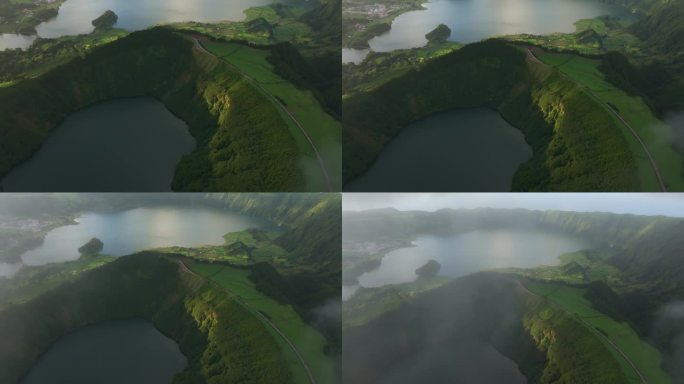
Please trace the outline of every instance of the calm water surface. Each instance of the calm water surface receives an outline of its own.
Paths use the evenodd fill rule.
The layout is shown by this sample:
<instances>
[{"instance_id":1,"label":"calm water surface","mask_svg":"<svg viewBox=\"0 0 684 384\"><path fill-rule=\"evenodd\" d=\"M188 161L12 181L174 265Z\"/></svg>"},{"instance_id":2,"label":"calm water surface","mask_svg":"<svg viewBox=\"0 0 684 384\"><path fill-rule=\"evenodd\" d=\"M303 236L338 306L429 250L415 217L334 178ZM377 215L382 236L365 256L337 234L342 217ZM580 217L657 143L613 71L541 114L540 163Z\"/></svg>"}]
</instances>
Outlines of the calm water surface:
<instances>
[{"instance_id":1,"label":"calm water surface","mask_svg":"<svg viewBox=\"0 0 684 384\"><path fill-rule=\"evenodd\" d=\"M628 9L591 0L434 0L424 4L426 10L413 11L400 15L394 20L390 31L369 41L372 51L381 52L424 46L427 42L424 36L442 22L452 30L450 40L465 43L474 42L494 36L524 33L537 34L545 34L553 32L571 32L575 30L574 23L581 19L592 18L603 15L609 15L630 20L634 17Z\"/></svg>"},{"instance_id":2,"label":"calm water surface","mask_svg":"<svg viewBox=\"0 0 684 384\"><path fill-rule=\"evenodd\" d=\"M187 21L214 22L226 20L237 21L244 19L244 12L247 8L269 4L273 0L96 0L68 0L59 8L59 15L54 19L41 24L36 28L39 36L49 38L88 33L94 29L91 22L105 11L110 10L114 11L119 17L115 27L131 31L144 29L151 26L163 23Z\"/></svg>"},{"instance_id":3,"label":"calm water surface","mask_svg":"<svg viewBox=\"0 0 684 384\"><path fill-rule=\"evenodd\" d=\"M146 249L168 246L194 246L210 244L218 245L223 243L222 236L229 232L241 231L250 228L262 228L268 224L258 220L232 212L200 207L192 208L186 207L164 206L161 207L138 208L122 212L110 213L86 213L77 219L78 225L70 225L57 228L49 232L41 246L22 255L23 263L29 265L39 265L77 259L79 255L77 249L93 237L99 238L105 244L102 253L117 256L125 255Z\"/></svg>"},{"instance_id":4,"label":"calm water surface","mask_svg":"<svg viewBox=\"0 0 684 384\"><path fill-rule=\"evenodd\" d=\"M513 176L519 165L532 156L532 149L525 141L521 132L504 121L496 111L482 108L455 110L435 114L408 126L384 148L376 161L367 172L345 185L345 191L401 191L406 192L429 191L509 191Z\"/></svg>"},{"instance_id":5,"label":"calm water surface","mask_svg":"<svg viewBox=\"0 0 684 384\"><path fill-rule=\"evenodd\" d=\"M383 257L380 267L372 271L365 273L357 279L362 287L377 287L385 285L411 282L418 278L414 271L432 259L441 264L440 275L456 278L484 270L509 267L529 268L544 265L555 265L559 263L558 256L564 253L590 248L592 244L576 237L557 233L538 231L496 230L498 231L476 231L450 236L423 236L417 239L414 247L398 249L390 252Z\"/></svg>"},{"instance_id":6,"label":"calm water surface","mask_svg":"<svg viewBox=\"0 0 684 384\"><path fill-rule=\"evenodd\" d=\"M50 134L40 150L27 161L14 169L0 182L6 191L47 191L51 192L62 191L98 192L115 191L169 191L176 166L182 156L192 151L195 146L195 141L188 131L186 124L168 111L162 103L152 98L141 98L112 100L92 106L72 114Z\"/></svg>"},{"instance_id":7,"label":"calm water surface","mask_svg":"<svg viewBox=\"0 0 684 384\"><path fill-rule=\"evenodd\" d=\"M391 30L368 41L372 51L383 52L424 46L427 42L424 36L440 24L446 24L452 31L450 40L465 43L470 43L496 36L525 33L536 34L547 34L553 32L569 33L575 30L574 23L580 19L591 18L603 15L609 15L628 20L636 19L629 9L592 0L433 0L423 4L426 9L404 13L393 20ZM361 62L369 50L347 49L345 62Z\"/></svg>"},{"instance_id":8,"label":"calm water surface","mask_svg":"<svg viewBox=\"0 0 684 384\"><path fill-rule=\"evenodd\" d=\"M107 322L89 326L62 338L41 358L21 384L88 384L92 383L109 384L170 384L174 375L182 371L187 365L187 361L176 343L159 332L151 323L141 320L128 320Z\"/></svg>"},{"instance_id":9,"label":"calm water surface","mask_svg":"<svg viewBox=\"0 0 684 384\"><path fill-rule=\"evenodd\" d=\"M115 27L132 31L145 29L155 25L174 22L193 21L203 22L238 21L245 19L244 11L248 8L267 5L273 2L272 0L95 0L67 0L59 9L57 17L40 24L36 28L39 36L45 38L54 38L69 35L87 34L93 31L92 21L107 10L112 10L119 16ZM0 50L15 48L27 49L37 36L25 36L13 34L2 34L0 38Z\"/></svg>"}]
</instances>

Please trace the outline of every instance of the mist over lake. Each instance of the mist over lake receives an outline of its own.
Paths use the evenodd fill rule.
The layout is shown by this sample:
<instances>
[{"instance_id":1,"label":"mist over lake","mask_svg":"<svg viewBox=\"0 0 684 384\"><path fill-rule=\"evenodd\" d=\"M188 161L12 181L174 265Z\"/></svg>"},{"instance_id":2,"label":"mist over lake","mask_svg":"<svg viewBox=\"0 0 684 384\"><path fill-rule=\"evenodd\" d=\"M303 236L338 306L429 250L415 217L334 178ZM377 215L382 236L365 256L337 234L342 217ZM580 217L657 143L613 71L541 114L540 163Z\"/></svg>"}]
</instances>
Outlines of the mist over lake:
<instances>
[{"instance_id":1,"label":"mist over lake","mask_svg":"<svg viewBox=\"0 0 684 384\"><path fill-rule=\"evenodd\" d=\"M420 236L414 243L415 247L403 248L392 251L385 255L379 268L363 274L357 279L362 287L378 287L383 285L404 283L414 281L417 277L415 270L431 260L436 260L441 266L439 275L455 278L490 269L511 267L528 268L544 265L559 265L558 256L564 253L590 248L592 244L574 236L544 231L511 230L474 231L450 236Z\"/></svg>"}]
</instances>

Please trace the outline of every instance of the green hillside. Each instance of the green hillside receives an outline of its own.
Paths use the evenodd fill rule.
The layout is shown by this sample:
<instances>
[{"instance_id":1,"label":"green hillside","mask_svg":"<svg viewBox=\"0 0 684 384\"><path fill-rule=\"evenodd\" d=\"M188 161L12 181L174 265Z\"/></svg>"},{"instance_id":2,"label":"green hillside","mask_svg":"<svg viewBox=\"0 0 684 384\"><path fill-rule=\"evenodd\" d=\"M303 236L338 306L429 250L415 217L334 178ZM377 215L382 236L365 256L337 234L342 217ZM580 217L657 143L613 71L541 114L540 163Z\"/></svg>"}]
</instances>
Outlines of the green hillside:
<instances>
[{"instance_id":1,"label":"green hillside","mask_svg":"<svg viewBox=\"0 0 684 384\"><path fill-rule=\"evenodd\" d=\"M188 123L190 132L197 141L197 148L178 163L172 186L173 190L188 191L253 191L320 189L318 184L307 180L307 174L312 173L280 110L243 75L215 57L195 47L191 39L171 30L156 28L135 33L96 48L83 57L78 57L36 78L25 80L0 89L0 174L6 173L37 150L52 129L69 114L97 102L115 98L149 95L161 100L169 110Z\"/></svg>"},{"instance_id":2,"label":"green hillside","mask_svg":"<svg viewBox=\"0 0 684 384\"><path fill-rule=\"evenodd\" d=\"M276 325L295 346L305 361L309 364L317 383L334 383L334 359L324 353L327 342L325 338L313 328L303 322L301 316L292 305L280 303L259 291L250 279L250 270L233 268L224 265L193 263L189 267L197 273L208 278L226 290L229 294L237 296L247 309L260 319L259 314L264 314L268 316L268 321ZM305 383L309 380L300 360L286 341L272 327L266 327L278 343L292 373L294 383Z\"/></svg>"},{"instance_id":3,"label":"green hillside","mask_svg":"<svg viewBox=\"0 0 684 384\"><path fill-rule=\"evenodd\" d=\"M500 230L513 228L525 231L550 231L577 236L591 243L591 248L559 256L560 265L526 269L510 268L497 271L520 282L520 291L533 312L520 315L531 333L539 320L543 330L536 335L538 347L547 353L547 359L553 359L552 350L543 349L542 341L560 337L561 328L567 333L588 332L593 340L591 350L570 341L558 344L557 348L567 348L563 353L582 353L601 350L609 353L626 376L625 382L641 382L640 375L649 383L670 383L682 379L677 368L681 363L677 338L684 330L677 320L664 321L666 309L684 300L684 269L682 259L684 220L680 218L640 216L623 214L489 209L483 208L467 210L444 209L433 212L408 211L402 212L391 209L345 213L344 225L345 241L361 244L368 242L377 246L397 243L397 238L406 244L422 235L443 236L479 230ZM403 285L361 290L344 304L345 326L357 326L404 307L441 288L417 282ZM345 271L363 267L363 259L376 260L374 253L345 260ZM566 376L552 374L556 368L548 363L546 367L550 379ZM576 378L567 382L584 382L590 378ZM605 382L621 382L614 378ZM571 369L576 362L565 367Z\"/></svg>"},{"instance_id":4,"label":"green hillside","mask_svg":"<svg viewBox=\"0 0 684 384\"><path fill-rule=\"evenodd\" d=\"M494 273L481 273L458 279L409 299L403 304L370 321L345 327L345 342L343 369L349 373L344 379L344 383L370 383L387 381L391 376L397 384L421 381L439 382L459 377L469 370L462 362L475 366L487 364L486 355L481 356L479 351L486 346L516 363L518 369L532 383L628 383L628 377L621 371L619 362L592 331L580 325L575 318L548 300L529 293L514 278ZM479 374L483 381L492 382L492 376L479 369ZM445 364L448 355L452 364Z\"/></svg>"},{"instance_id":5,"label":"green hillside","mask_svg":"<svg viewBox=\"0 0 684 384\"><path fill-rule=\"evenodd\" d=\"M634 155L630 151L619 125L605 108L586 94L582 87L554 71L528 60L524 51L500 41L490 40L470 45L427 62L420 70L413 70L370 91L357 93L345 99L343 110L345 121L343 140L345 151L343 175L346 182L360 174L370 166L384 146L408 124L430 114L454 108L486 107L498 110L507 121L521 130L534 152L533 157L519 168L514 177L512 189L516 191L564 191L639 190L645 187L638 177Z\"/></svg>"},{"instance_id":6,"label":"green hillside","mask_svg":"<svg viewBox=\"0 0 684 384\"><path fill-rule=\"evenodd\" d=\"M143 318L153 323L162 332L175 340L188 360L188 367L174 379L174 383L240 382L251 383L274 383L291 382L291 375L277 342L262 323L233 298L226 295L201 279L180 270L176 262L149 253L125 257L84 274L78 279L54 289L26 303L0 311L0 328L4 341L0 347L0 378L7 383L16 383L42 354L60 337L83 326L111 319ZM218 368L226 366L232 369Z\"/></svg>"}]
</instances>

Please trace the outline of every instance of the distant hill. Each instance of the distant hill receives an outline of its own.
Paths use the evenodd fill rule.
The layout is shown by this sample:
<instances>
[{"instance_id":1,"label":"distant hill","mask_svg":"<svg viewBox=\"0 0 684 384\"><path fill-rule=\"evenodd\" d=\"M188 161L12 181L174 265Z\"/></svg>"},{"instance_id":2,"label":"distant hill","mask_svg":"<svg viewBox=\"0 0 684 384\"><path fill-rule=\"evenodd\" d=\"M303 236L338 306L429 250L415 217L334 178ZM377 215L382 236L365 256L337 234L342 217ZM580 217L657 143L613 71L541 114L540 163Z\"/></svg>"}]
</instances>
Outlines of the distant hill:
<instances>
[{"instance_id":1,"label":"distant hill","mask_svg":"<svg viewBox=\"0 0 684 384\"><path fill-rule=\"evenodd\" d=\"M602 71L606 73L608 80L630 93L640 95L649 102L654 112L662 117L671 112L680 112L684 107L684 0L661 1L649 2L645 17L628 27L628 31L639 37L643 42L641 49L644 53L630 63L627 58L616 52L611 52L603 58Z\"/></svg>"},{"instance_id":2,"label":"distant hill","mask_svg":"<svg viewBox=\"0 0 684 384\"><path fill-rule=\"evenodd\" d=\"M379 211L344 212L343 228L344 237L371 241L378 238L409 238L422 234L442 235L467 232L472 230L513 228L517 229L550 230L573 234L595 242L597 246L611 249L613 255L610 261L632 280L650 285L657 284L653 288L684 294L684 236L684 219L658 216L654 217L623 214L552 211L534 211L519 209L498 209L482 208L470 210L460 210L444 209L434 212L385 210Z\"/></svg>"},{"instance_id":3,"label":"distant hill","mask_svg":"<svg viewBox=\"0 0 684 384\"><path fill-rule=\"evenodd\" d=\"M321 0L319 5L317 7L301 16L301 20L308 24L322 35L338 42L337 46L341 46L341 0Z\"/></svg>"},{"instance_id":4,"label":"distant hill","mask_svg":"<svg viewBox=\"0 0 684 384\"><path fill-rule=\"evenodd\" d=\"M684 54L684 1L680 0L672 0L658 3L647 16L630 27L630 30L639 37L645 40L655 48L664 52L675 52L679 55Z\"/></svg>"}]
</instances>

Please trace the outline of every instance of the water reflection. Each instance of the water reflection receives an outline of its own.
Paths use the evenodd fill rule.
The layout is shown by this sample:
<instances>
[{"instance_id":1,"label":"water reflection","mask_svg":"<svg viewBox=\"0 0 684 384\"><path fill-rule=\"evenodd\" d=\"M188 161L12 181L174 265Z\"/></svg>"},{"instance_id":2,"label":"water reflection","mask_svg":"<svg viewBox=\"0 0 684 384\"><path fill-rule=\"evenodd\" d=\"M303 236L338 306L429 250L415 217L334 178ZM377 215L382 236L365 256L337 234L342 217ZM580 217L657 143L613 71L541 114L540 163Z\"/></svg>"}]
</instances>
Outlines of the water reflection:
<instances>
[{"instance_id":1,"label":"water reflection","mask_svg":"<svg viewBox=\"0 0 684 384\"><path fill-rule=\"evenodd\" d=\"M47 263L74 260L79 257L78 248L92 238L97 237L105 243L102 253L117 256L125 255L146 249L168 246L193 246L223 243L223 234L255 227L263 227L265 223L249 217L233 213L202 208L166 207L156 207L154 208L141 208L115 213L87 213L77 219L78 224L60 227L49 232L41 246L22 255L23 262L28 265L42 265Z\"/></svg>"},{"instance_id":2,"label":"water reflection","mask_svg":"<svg viewBox=\"0 0 684 384\"><path fill-rule=\"evenodd\" d=\"M465 43L475 42L494 36L523 33L542 34L554 32L571 32L575 30L574 23L580 19L591 18L603 15L610 15L630 20L634 18L629 9L592 0L436 0L424 4L425 10L407 12L395 18L390 31L369 41L372 51L381 52L424 46L427 42L424 35L441 23L446 24L452 31L450 40Z\"/></svg>"},{"instance_id":3,"label":"water reflection","mask_svg":"<svg viewBox=\"0 0 684 384\"><path fill-rule=\"evenodd\" d=\"M415 247L397 249L385 255L379 268L361 275L358 280L362 287L377 287L385 285L410 282L416 280L415 270L433 258L441 264L440 275L452 277L460 277L480 271L498 268L513 267L528 268L544 265L558 265L558 255L592 247L591 243L569 235L539 231L517 231L501 230L499 231L477 231L445 237L435 236L422 236L415 243Z\"/></svg>"}]
</instances>

